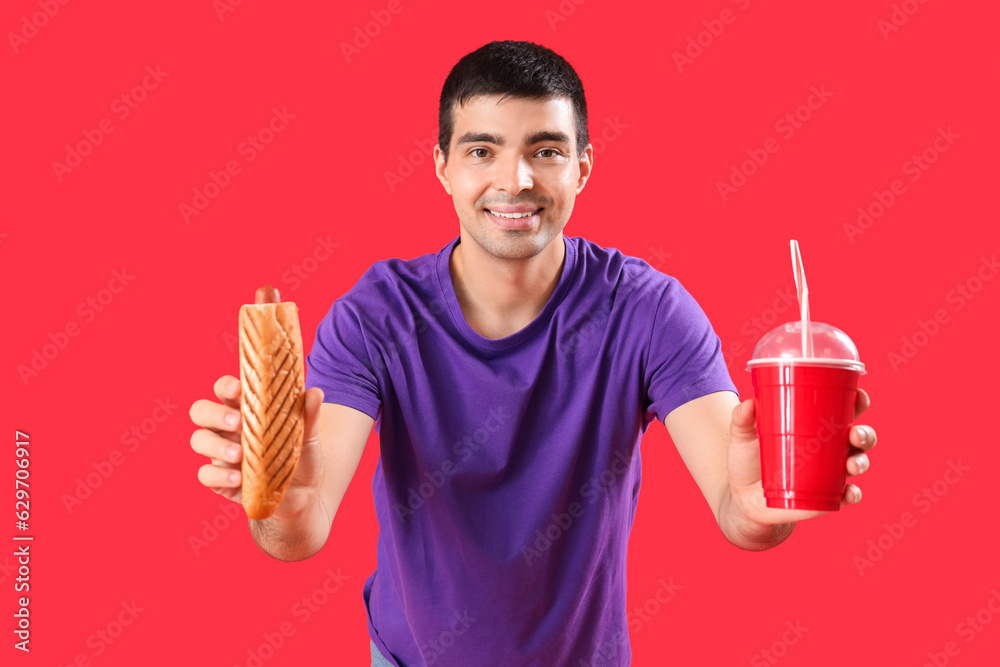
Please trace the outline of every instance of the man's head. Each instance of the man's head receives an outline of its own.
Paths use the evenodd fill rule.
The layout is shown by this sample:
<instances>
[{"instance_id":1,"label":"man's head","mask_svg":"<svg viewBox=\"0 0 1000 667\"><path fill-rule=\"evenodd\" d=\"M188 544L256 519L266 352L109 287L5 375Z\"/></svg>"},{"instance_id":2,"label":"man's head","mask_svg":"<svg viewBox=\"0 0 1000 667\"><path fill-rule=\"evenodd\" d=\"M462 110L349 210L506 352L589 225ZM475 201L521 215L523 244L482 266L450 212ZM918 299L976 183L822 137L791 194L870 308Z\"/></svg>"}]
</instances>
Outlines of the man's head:
<instances>
[{"instance_id":1,"label":"man's head","mask_svg":"<svg viewBox=\"0 0 1000 667\"><path fill-rule=\"evenodd\" d=\"M579 157L589 142L587 108L583 85L576 72L566 60L548 48L529 42L507 40L492 42L463 57L452 69L444 83L439 102L439 127L438 140L446 162L449 156L454 130L454 108L463 106L467 100L479 96L500 95L502 99L510 97L536 100L555 97L566 97L573 106L575 125L575 151Z\"/></svg>"},{"instance_id":2,"label":"man's head","mask_svg":"<svg viewBox=\"0 0 1000 667\"><path fill-rule=\"evenodd\" d=\"M438 179L452 197L463 229L463 242L470 238L492 256L508 259L526 259L537 255L555 239L568 221L576 198L588 180L594 152L588 141L586 107L582 83L569 63L550 50L530 42L493 42L462 58L449 74L442 89L439 113L439 142L434 151ZM515 211L530 211L534 214L523 218L510 218L496 213L511 215Z\"/></svg>"}]
</instances>

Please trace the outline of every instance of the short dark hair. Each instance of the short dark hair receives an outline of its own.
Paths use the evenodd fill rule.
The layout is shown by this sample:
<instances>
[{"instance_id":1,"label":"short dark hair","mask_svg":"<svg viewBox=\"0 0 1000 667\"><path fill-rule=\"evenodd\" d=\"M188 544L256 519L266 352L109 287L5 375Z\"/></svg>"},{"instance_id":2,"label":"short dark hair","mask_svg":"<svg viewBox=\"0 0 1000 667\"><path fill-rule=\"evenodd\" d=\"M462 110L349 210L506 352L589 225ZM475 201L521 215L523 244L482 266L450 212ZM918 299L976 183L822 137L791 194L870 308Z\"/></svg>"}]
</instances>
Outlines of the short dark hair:
<instances>
[{"instance_id":1,"label":"short dark hair","mask_svg":"<svg viewBox=\"0 0 1000 667\"><path fill-rule=\"evenodd\" d=\"M573 68L565 59L546 47L530 42L506 40L491 42L464 56L452 69L444 82L439 105L439 125L438 142L447 162L454 125L453 107L456 102L460 108L466 100L477 96L503 94L501 100L507 97L537 100L555 97L568 97L573 106L576 129L576 152L580 156L589 142L586 101L582 82Z\"/></svg>"}]
</instances>

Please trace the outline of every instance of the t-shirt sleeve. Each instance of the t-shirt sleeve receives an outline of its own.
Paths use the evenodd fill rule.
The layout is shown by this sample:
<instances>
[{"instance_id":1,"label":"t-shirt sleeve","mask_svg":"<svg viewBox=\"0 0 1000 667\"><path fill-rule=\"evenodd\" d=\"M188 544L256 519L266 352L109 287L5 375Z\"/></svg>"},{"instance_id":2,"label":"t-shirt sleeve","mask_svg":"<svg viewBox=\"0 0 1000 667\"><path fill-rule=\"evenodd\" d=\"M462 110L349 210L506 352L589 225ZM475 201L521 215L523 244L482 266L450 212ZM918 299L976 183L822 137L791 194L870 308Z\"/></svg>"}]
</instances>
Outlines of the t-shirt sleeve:
<instances>
[{"instance_id":1,"label":"t-shirt sleeve","mask_svg":"<svg viewBox=\"0 0 1000 667\"><path fill-rule=\"evenodd\" d=\"M726 390L739 394L726 367L719 337L714 331L707 316L691 294L675 279L671 279L661 295L653 318L646 374L647 398L646 423L654 419L661 422L672 410L689 401L714 392Z\"/></svg>"},{"instance_id":2,"label":"t-shirt sleeve","mask_svg":"<svg viewBox=\"0 0 1000 667\"><path fill-rule=\"evenodd\" d=\"M377 420L381 405L381 393L375 367L372 363L362 323L358 313L349 301L343 297L336 300L318 327L313 345L306 359L306 388L319 387L324 390L324 402L340 404L357 409Z\"/></svg>"}]
</instances>

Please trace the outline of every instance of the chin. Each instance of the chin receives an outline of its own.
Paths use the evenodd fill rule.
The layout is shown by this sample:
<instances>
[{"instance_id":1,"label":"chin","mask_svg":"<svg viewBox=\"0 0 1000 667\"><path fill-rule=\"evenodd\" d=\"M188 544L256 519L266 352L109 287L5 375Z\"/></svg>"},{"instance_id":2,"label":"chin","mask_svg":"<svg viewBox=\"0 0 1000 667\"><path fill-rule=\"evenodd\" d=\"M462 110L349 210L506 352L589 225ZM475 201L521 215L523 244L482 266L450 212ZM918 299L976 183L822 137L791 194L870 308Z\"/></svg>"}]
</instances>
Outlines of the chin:
<instances>
[{"instance_id":1,"label":"chin","mask_svg":"<svg viewBox=\"0 0 1000 667\"><path fill-rule=\"evenodd\" d=\"M526 259L539 255L558 235L562 228L553 228L550 220L545 220L540 224L528 229L504 229L489 222L481 210L477 210L471 225L463 222L462 227L467 238L474 242L490 255L505 259Z\"/></svg>"},{"instance_id":2,"label":"chin","mask_svg":"<svg viewBox=\"0 0 1000 667\"><path fill-rule=\"evenodd\" d=\"M525 231L521 232L508 232L500 238L492 238L488 244L480 244L492 255L506 259L527 259L538 255L546 248L552 237L542 229L536 232ZM502 235L504 230L500 230Z\"/></svg>"}]
</instances>

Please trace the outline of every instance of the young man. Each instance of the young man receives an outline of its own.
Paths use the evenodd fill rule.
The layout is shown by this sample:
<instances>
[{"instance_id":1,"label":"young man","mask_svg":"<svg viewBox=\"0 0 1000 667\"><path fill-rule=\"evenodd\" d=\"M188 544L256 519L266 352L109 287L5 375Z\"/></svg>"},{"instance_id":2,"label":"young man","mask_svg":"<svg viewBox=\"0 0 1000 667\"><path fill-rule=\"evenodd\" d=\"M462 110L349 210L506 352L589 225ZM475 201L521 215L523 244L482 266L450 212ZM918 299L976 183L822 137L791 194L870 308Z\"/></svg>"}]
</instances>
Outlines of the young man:
<instances>
[{"instance_id":1,"label":"young man","mask_svg":"<svg viewBox=\"0 0 1000 667\"><path fill-rule=\"evenodd\" d=\"M570 64L549 49L525 42L493 42L462 58L446 79L440 101L436 173L458 212L461 234L436 253L376 262L348 293L337 299L319 327L307 363L306 434L301 461L285 500L273 517L249 524L259 548L280 560L311 558L323 546L373 424L379 430L380 457L372 485L379 526L377 568L364 587L374 665L630 665L625 598L627 545L640 485L640 438L654 418L663 422L728 540L746 550L767 550L787 538L796 522L822 513L766 508L761 483L753 400L740 403L709 320L679 282L632 257L562 233L593 168L583 86ZM223 405L203 399L192 406L194 450L213 459L198 472L202 484L239 501L239 382L227 375L214 388ZM847 474L864 473L876 434L868 427L853 426ZM859 502L860 489L848 484L843 503ZM867 394L859 390L858 415L868 406Z\"/></svg>"}]
</instances>

